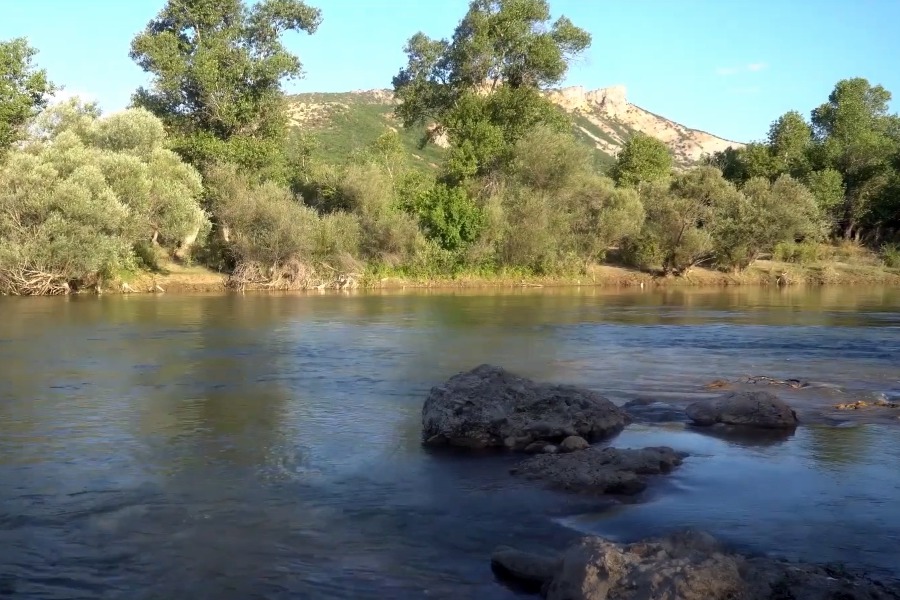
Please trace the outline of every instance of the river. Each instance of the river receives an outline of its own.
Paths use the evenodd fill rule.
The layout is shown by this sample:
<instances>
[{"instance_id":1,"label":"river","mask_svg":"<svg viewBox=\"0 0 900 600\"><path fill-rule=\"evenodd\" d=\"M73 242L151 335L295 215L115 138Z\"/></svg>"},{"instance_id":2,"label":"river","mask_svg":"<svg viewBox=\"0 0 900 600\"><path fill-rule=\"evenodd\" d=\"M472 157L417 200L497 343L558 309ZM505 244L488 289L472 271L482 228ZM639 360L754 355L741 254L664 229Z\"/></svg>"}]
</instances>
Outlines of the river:
<instances>
[{"instance_id":1,"label":"river","mask_svg":"<svg viewBox=\"0 0 900 600\"><path fill-rule=\"evenodd\" d=\"M482 362L499 364L529 377L592 386L619 404L638 396L666 398L701 396L708 381L754 375L801 378L867 394L900 395L900 290L859 288L614 291L589 289L296 296L292 295L28 298L0 298L0 597L36 599L114 598L269 599L294 598L515 598L517 593L497 583L487 561L493 546L560 547L584 531L627 541L687 525L702 527L743 549L810 561L841 561L879 573L900 575L895 555L900 539L900 423L804 425L790 439L770 442L719 439L674 425L633 425L610 443L621 447L666 444L692 453L681 469L654 482L642 502L605 510L597 501L550 492L506 475L515 458L502 454L477 458L424 451L420 444L421 405L431 386Z\"/></svg>"}]
</instances>

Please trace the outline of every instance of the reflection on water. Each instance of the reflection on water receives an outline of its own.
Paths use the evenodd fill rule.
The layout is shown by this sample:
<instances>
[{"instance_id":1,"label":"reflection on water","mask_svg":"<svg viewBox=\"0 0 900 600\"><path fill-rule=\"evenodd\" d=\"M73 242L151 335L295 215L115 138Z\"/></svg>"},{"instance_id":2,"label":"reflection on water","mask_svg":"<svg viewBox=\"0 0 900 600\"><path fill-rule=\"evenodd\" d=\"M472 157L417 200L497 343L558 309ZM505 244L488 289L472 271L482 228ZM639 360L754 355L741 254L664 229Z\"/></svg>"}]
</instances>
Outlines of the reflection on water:
<instances>
[{"instance_id":1,"label":"reflection on water","mask_svg":"<svg viewBox=\"0 0 900 600\"><path fill-rule=\"evenodd\" d=\"M424 452L419 443L421 404L430 386L480 362L495 362L537 378L589 385L622 402L638 396L683 399L703 394L706 381L753 374L798 378L874 393L900 394L900 290L834 288L813 290L744 289L612 292L597 289L316 296L236 296L0 299L0 595L27 598L121 597L274 598L509 598L516 594L496 584L485 559L497 543L529 547L562 544L581 530L629 539L688 524L703 526L747 548L814 560L842 560L875 569L895 569L890 558L900 538L900 446L892 426L804 427L786 438L763 439L696 431L684 426L633 426L612 443L619 446L667 443L693 453L682 469L653 488L647 503L601 512L598 502L545 491L506 476L512 458L500 455L477 460ZM832 402L824 388L806 392L805 402Z\"/></svg>"}]
</instances>

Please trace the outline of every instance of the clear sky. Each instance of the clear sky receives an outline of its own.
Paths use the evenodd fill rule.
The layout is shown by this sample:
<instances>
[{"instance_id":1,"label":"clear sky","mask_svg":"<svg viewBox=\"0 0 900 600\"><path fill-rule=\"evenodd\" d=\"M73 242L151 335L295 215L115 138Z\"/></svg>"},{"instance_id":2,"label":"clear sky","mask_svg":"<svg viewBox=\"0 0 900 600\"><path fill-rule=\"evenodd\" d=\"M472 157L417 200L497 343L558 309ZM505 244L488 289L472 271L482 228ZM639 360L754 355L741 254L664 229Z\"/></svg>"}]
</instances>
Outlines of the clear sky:
<instances>
[{"instance_id":1,"label":"clear sky","mask_svg":"<svg viewBox=\"0 0 900 600\"><path fill-rule=\"evenodd\" d=\"M555 17L563 13L593 34L593 44L587 55L572 67L565 83L591 89L617 84L626 85L630 102L680 123L744 142L763 137L770 122L790 108L806 113L824 101L838 79L860 75L881 84L900 98L900 0L549 0ZM65 91L99 100L105 111L125 108L134 89L147 78L128 57L129 40L162 8L165 0L0 0L0 40L24 35L40 52L36 60ZM306 71L305 79L285 84L288 91L339 91L390 87L391 78L404 63L402 48L407 37L419 30L436 37L449 36L468 5L467 0L308 0L323 11L323 23L315 36L288 34L285 44L300 56Z\"/></svg>"}]
</instances>

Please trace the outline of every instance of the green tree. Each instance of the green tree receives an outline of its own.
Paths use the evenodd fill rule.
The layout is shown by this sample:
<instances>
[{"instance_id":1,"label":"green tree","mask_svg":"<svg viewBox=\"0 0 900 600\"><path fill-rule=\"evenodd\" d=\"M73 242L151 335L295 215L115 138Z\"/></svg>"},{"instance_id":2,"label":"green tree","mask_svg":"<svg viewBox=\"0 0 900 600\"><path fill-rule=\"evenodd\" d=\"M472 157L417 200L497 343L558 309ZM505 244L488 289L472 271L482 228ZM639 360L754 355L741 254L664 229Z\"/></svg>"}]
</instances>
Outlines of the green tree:
<instances>
[{"instance_id":1,"label":"green tree","mask_svg":"<svg viewBox=\"0 0 900 600\"><path fill-rule=\"evenodd\" d=\"M26 124L46 106L50 96L56 89L49 81L45 71L34 66L33 59L38 52L29 46L26 40L21 37L7 41L0 41L0 156L13 144L24 138Z\"/></svg>"},{"instance_id":2,"label":"green tree","mask_svg":"<svg viewBox=\"0 0 900 600\"><path fill-rule=\"evenodd\" d=\"M841 173L831 167L809 173L806 181L808 188L813 195L822 213L830 222L832 227L842 219L844 210L845 186Z\"/></svg>"},{"instance_id":3,"label":"green tree","mask_svg":"<svg viewBox=\"0 0 900 600\"><path fill-rule=\"evenodd\" d=\"M538 92L562 81L570 61L590 45L590 35L563 16L551 23L547 0L473 0L451 39L433 40L421 33L414 35L404 48L409 62L392 81L399 103L396 112L406 127L435 121L439 131L446 132L452 148L447 167L450 177L461 179L486 173L506 158L513 144L527 132L542 124L562 130L568 126L566 116Z\"/></svg>"},{"instance_id":4,"label":"green tree","mask_svg":"<svg viewBox=\"0 0 900 600\"><path fill-rule=\"evenodd\" d=\"M737 203L738 191L732 183L723 178L721 171L711 166L703 166L678 174L669 182L661 181L642 186L641 192L646 212L646 220L640 234L629 239L625 247L625 256L635 265L643 268L660 267L665 274L683 274L698 264L713 259L715 246L712 233L721 207Z\"/></svg>"},{"instance_id":5,"label":"green tree","mask_svg":"<svg viewBox=\"0 0 900 600\"><path fill-rule=\"evenodd\" d=\"M819 241L827 232L827 223L815 198L803 184L788 175L782 175L773 184L764 178L757 177L750 180L744 185L739 193L722 194L716 203L714 216L709 227L717 264L738 271L745 269L764 253L773 251L778 242Z\"/></svg>"},{"instance_id":6,"label":"green tree","mask_svg":"<svg viewBox=\"0 0 900 600\"><path fill-rule=\"evenodd\" d=\"M815 143L813 158L819 169L834 169L842 175L844 187L843 213L840 220L845 238L860 237L875 202L884 196L893 171L891 162L898 150L898 118L887 111L892 94L879 85L873 86L863 77L839 81L826 102L811 112Z\"/></svg>"},{"instance_id":7,"label":"green tree","mask_svg":"<svg viewBox=\"0 0 900 600\"><path fill-rule=\"evenodd\" d=\"M812 129L800 113L795 111L789 111L770 125L767 141L768 148L773 160L772 175L777 176L786 173L795 178L804 178L810 171L809 153L812 142Z\"/></svg>"},{"instance_id":8,"label":"green tree","mask_svg":"<svg viewBox=\"0 0 900 600\"><path fill-rule=\"evenodd\" d=\"M715 153L708 165L718 168L727 180L737 184L741 184L754 177L762 177L770 179L778 175L777 164L769 146L763 143L753 142L741 148L736 149L731 146L724 151Z\"/></svg>"},{"instance_id":9,"label":"green tree","mask_svg":"<svg viewBox=\"0 0 900 600\"><path fill-rule=\"evenodd\" d=\"M162 119L173 137L174 148L188 161L200 167L215 161L231 161L253 170L277 171L281 164L287 120L281 81L303 75L300 60L286 50L280 40L285 31L315 33L320 21L320 12L298 0L264 0L248 8L241 0L169 0L162 10L132 42L130 55L143 70L153 75L151 87L138 89L133 99L135 105L147 109Z\"/></svg>"},{"instance_id":10,"label":"green tree","mask_svg":"<svg viewBox=\"0 0 900 600\"><path fill-rule=\"evenodd\" d=\"M658 139L639 133L628 139L620 151L611 172L612 177L618 185L636 187L639 183L664 179L671 175L673 161L671 153L667 145Z\"/></svg>"}]
</instances>

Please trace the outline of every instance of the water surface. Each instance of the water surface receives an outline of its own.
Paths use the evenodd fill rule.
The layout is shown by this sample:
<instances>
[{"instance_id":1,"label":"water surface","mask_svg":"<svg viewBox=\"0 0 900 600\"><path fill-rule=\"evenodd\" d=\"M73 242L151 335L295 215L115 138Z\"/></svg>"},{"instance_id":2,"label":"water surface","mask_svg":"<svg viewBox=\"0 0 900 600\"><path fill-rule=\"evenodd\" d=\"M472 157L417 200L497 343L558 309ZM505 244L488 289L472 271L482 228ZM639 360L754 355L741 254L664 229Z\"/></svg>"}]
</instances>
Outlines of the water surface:
<instances>
[{"instance_id":1,"label":"water surface","mask_svg":"<svg viewBox=\"0 0 900 600\"><path fill-rule=\"evenodd\" d=\"M497 363L535 378L588 385L619 403L644 395L675 401L705 395L705 382L754 374L807 379L864 394L900 395L900 290L867 289L757 290L620 292L597 290L296 296L196 296L0 299L0 597L31 598L513 598L515 593L497 584L486 560L495 544L560 547L583 531L629 540L687 525L702 527L747 550L806 560L839 561L898 576L895 555L900 536L900 429L892 424L802 427L790 439L769 443L714 438L673 425L634 425L610 443L622 447L665 444L693 453L682 468L653 486L642 503L605 510L604 503L540 490L506 475L512 456L477 458L425 452L419 444L421 404L430 386L482 362ZM806 403L833 401L824 388L806 394Z\"/></svg>"}]
</instances>

